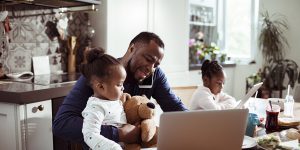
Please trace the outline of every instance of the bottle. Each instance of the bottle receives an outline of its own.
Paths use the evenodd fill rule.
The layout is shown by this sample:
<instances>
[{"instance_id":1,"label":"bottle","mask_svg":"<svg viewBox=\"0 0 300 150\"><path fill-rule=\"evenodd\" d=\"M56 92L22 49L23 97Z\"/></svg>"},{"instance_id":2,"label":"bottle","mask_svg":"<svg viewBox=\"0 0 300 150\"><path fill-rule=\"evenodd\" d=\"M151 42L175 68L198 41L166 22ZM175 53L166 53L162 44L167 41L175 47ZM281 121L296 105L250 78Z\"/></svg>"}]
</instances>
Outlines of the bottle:
<instances>
[{"instance_id":1,"label":"bottle","mask_svg":"<svg viewBox=\"0 0 300 150\"><path fill-rule=\"evenodd\" d=\"M284 115L287 117L293 117L293 113L294 99L292 95L287 95L284 102Z\"/></svg>"}]
</instances>

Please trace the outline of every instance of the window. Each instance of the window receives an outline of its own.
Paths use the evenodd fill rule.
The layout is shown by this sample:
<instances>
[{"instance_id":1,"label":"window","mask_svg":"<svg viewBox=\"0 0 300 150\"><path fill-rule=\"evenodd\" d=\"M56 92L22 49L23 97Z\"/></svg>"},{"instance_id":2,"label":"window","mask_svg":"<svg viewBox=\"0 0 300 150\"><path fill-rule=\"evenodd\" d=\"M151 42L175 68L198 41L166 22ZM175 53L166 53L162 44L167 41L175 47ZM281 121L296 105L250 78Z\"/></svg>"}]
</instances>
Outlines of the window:
<instances>
[{"instance_id":1,"label":"window","mask_svg":"<svg viewBox=\"0 0 300 150\"><path fill-rule=\"evenodd\" d=\"M225 10L223 15L225 19L223 25L224 23L224 33L225 33L223 42L223 47L227 55L228 56L234 59L236 59L248 61L254 57L254 53L257 48L256 36L257 31L258 9L258 0L225 0L224 3L224 10Z\"/></svg>"},{"instance_id":2,"label":"window","mask_svg":"<svg viewBox=\"0 0 300 150\"><path fill-rule=\"evenodd\" d=\"M257 0L207 0L189 0L189 24L190 28L189 37L189 66L190 70L199 69L203 60L208 59L218 60L220 62L226 64L226 57L230 57L234 60L249 62L254 56L257 46L256 38L257 34L258 7L259 1Z\"/></svg>"}]
</instances>

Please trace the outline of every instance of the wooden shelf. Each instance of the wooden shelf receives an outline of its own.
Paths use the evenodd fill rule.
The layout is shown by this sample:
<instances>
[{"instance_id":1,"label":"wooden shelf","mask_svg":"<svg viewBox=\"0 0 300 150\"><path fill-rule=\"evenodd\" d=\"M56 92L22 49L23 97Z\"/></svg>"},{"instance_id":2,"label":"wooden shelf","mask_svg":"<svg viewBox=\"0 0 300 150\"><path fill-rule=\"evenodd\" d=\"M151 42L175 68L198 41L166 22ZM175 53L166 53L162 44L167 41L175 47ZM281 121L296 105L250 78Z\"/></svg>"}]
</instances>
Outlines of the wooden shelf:
<instances>
[{"instance_id":1,"label":"wooden shelf","mask_svg":"<svg viewBox=\"0 0 300 150\"><path fill-rule=\"evenodd\" d=\"M189 64L189 70L201 70L202 64ZM221 63L221 66L225 68L230 67L235 67L236 65L236 63L232 62L224 62L226 63Z\"/></svg>"}]
</instances>

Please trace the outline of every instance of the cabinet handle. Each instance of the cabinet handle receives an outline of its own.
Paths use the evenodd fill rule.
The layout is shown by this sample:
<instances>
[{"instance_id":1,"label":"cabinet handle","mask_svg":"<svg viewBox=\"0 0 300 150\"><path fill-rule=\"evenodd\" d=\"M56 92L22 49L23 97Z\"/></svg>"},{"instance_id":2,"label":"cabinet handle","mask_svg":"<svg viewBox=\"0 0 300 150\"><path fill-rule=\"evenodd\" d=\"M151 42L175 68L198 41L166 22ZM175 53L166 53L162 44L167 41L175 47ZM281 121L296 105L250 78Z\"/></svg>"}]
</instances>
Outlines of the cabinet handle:
<instances>
[{"instance_id":1,"label":"cabinet handle","mask_svg":"<svg viewBox=\"0 0 300 150\"><path fill-rule=\"evenodd\" d=\"M38 111L43 111L44 110L44 106L42 105L38 105L40 106L34 107L32 108L32 112L35 113Z\"/></svg>"},{"instance_id":2,"label":"cabinet handle","mask_svg":"<svg viewBox=\"0 0 300 150\"><path fill-rule=\"evenodd\" d=\"M5 116L6 118L7 114L0 113L0 116Z\"/></svg>"},{"instance_id":3,"label":"cabinet handle","mask_svg":"<svg viewBox=\"0 0 300 150\"><path fill-rule=\"evenodd\" d=\"M36 108L40 111L43 111L44 110L44 106L42 105L40 105Z\"/></svg>"}]
</instances>

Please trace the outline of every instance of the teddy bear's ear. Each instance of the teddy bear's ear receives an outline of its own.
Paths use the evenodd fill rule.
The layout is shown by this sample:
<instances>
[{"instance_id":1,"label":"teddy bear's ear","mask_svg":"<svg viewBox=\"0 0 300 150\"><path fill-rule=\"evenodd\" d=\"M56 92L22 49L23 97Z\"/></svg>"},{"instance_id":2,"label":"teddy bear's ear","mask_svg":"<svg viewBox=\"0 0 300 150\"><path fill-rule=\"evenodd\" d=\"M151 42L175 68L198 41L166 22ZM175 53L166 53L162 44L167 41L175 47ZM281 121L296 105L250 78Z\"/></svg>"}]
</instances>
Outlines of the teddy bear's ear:
<instances>
[{"instance_id":1,"label":"teddy bear's ear","mask_svg":"<svg viewBox=\"0 0 300 150\"><path fill-rule=\"evenodd\" d=\"M123 104L129 99L131 99L131 95L127 93L123 93L120 99L121 100Z\"/></svg>"}]
</instances>

